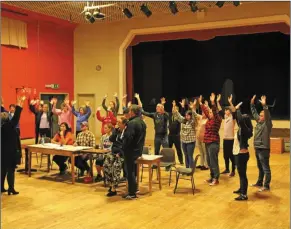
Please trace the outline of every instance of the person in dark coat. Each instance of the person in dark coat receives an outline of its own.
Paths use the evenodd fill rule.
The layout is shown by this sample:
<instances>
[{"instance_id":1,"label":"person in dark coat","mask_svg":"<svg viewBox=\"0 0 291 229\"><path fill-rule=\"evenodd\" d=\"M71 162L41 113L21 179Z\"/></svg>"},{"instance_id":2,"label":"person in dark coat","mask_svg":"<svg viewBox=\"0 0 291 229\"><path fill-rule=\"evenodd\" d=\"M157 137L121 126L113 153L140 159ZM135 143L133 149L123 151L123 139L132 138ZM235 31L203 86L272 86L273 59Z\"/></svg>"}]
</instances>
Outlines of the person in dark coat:
<instances>
[{"instance_id":1,"label":"person in dark coat","mask_svg":"<svg viewBox=\"0 0 291 229\"><path fill-rule=\"evenodd\" d=\"M136 193L137 191L136 174L135 170L136 166L135 162L142 154L143 149L145 141L146 131L146 126L145 122L141 118L141 108L137 105L132 105L130 109L130 118L127 124L124 132L123 145L125 165L127 171L128 189L128 194L123 197L130 200L137 198Z\"/></svg>"},{"instance_id":2,"label":"person in dark coat","mask_svg":"<svg viewBox=\"0 0 291 229\"><path fill-rule=\"evenodd\" d=\"M16 129L18 122L19 124L20 117L22 110L23 101L25 100L25 97L21 98L17 103L14 115L10 121L8 112L1 112L1 154L2 152L1 159L1 193L6 192L4 186L6 175L9 187L8 191L8 195L12 194L15 195L20 193L16 192L14 188L15 176L15 170L16 166L20 164L21 160L21 144L20 139L18 133Z\"/></svg>"}]
</instances>

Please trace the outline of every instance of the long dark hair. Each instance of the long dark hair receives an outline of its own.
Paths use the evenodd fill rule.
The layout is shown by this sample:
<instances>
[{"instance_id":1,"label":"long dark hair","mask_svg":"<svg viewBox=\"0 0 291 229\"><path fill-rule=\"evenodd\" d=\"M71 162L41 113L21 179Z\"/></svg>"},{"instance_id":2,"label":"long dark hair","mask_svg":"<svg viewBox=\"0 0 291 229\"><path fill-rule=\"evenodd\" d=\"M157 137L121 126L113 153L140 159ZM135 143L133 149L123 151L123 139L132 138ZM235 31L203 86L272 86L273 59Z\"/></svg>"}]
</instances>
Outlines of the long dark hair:
<instances>
[{"instance_id":1,"label":"long dark hair","mask_svg":"<svg viewBox=\"0 0 291 229\"><path fill-rule=\"evenodd\" d=\"M66 129L64 133L64 138L66 136L69 131L70 133L69 128L69 127L67 123L65 122L64 122L60 124L60 126L63 125L65 125ZM59 130L58 134L60 137L60 127Z\"/></svg>"},{"instance_id":2,"label":"long dark hair","mask_svg":"<svg viewBox=\"0 0 291 229\"><path fill-rule=\"evenodd\" d=\"M241 128L241 134L247 137L248 139L252 137L253 135L253 127L250 116L247 114L243 114L242 116L242 120L238 123L240 128Z\"/></svg>"}]
</instances>

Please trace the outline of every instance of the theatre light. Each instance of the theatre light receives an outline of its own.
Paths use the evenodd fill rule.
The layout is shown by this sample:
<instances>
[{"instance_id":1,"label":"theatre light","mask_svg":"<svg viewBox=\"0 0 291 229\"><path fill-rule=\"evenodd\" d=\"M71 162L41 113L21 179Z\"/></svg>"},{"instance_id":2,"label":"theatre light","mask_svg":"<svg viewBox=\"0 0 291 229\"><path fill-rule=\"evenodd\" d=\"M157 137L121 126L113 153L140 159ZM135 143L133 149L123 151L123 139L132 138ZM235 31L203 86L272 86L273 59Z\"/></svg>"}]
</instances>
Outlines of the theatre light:
<instances>
[{"instance_id":1,"label":"theatre light","mask_svg":"<svg viewBox=\"0 0 291 229\"><path fill-rule=\"evenodd\" d=\"M216 5L220 8L223 7L223 6L225 2L226 1L217 1Z\"/></svg>"},{"instance_id":2,"label":"theatre light","mask_svg":"<svg viewBox=\"0 0 291 229\"><path fill-rule=\"evenodd\" d=\"M105 14L101 13L100 10L95 10L93 13L93 17L96 19L101 20L105 18Z\"/></svg>"},{"instance_id":3,"label":"theatre light","mask_svg":"<svg viewBox=\"0 0 291 229\"><path fill-rule=\"evenodd\" d=\"M195 13L198 9L197 4L196 6L196 1L190 1L189 4L190 7L192 12Z\"/></svg>"},{"instance_id":4,"label":"theatre light","mask_svg":"<svg viewBox=\"0 0 291 229\"><path fill-rule=\"evenodd\" d=\"M91 23L94 23L95 21L94 17L92 15L88 10L86 13L85 11L85 19Z\"/></svg>"},{"instance_id":5,"label":"theatre light","mask_svg":"<svg viewBox=\"0 0 291 229\"><path fill-rule=\"evenodd\" d=\"M240 1L233 1L233 5L237 7L238 6L240 5Z\"/></svg>"},{"instance_id":6,"label":"theatre light","mask_svg":"<svg viewBox=\"0 0 291 229\"><path fill-rule=\"evenodd\" d=\"M128 8L124 8L122 11L124 15L128 18L132 18L133 16L133 15Z\"/></svg>"},{"instance_id":7,"label":"theatre light","mask_svg":"<svg viewBox=\"0 0 291 229\"><path fill-rule=\"evenodd\" d=\"M141 11L148 17L149 17L153 14L152 13L147 6L148 5L142 4L140 8Z\"/></svg>"},{"instance_id":8,"label":"theatre light","mask_svg":"<svg viewBox=\"0 0 291 229\"><path fill-rule=\"evenodd\" d=\"M169 7L172 13L172 14L176 14L178 12L177 5L175 2L176 1L173 1L169 2Z\"/></svg>"}]
</instances>

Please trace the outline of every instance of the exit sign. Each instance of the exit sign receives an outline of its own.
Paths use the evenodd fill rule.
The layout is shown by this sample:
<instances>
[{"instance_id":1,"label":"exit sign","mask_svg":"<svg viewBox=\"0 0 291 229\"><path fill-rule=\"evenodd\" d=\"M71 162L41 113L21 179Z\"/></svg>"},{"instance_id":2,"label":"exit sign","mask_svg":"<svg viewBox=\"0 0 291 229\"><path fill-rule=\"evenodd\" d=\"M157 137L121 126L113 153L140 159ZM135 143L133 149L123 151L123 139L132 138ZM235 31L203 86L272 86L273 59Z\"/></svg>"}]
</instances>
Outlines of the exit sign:
<instances>
[{"instance_id":1,"label":"exit sign","mask_svg":"<svg viewBox=\"0 0 291 229\"><path fill-rule=\"evenodd\" d=\"M49 84L44 86L47 88L56 89L60 88L59 87L59 84Z\"/></svg>"}]
</instances>

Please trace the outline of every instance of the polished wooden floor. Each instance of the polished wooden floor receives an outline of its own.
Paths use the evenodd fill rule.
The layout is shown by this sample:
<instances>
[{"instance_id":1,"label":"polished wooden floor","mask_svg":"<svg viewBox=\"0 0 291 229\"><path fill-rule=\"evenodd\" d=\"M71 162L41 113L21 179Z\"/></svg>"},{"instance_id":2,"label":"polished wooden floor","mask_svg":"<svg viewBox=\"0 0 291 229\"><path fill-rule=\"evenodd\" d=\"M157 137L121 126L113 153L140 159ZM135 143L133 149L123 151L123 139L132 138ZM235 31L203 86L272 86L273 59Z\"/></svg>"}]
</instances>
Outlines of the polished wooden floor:
<instances>
[{"instance_id":1,"label":"polished wooden floor","mask_svg":"<svg viewBox=\"0 0 291 229\"><path fill-rule=\"evenodd\" d=\"M100 183L90 184L85 184L81 181L73 186L70 182L70 176L66 176L64 181L57 176L56 164L50 174L42 171L33 174L29 179L27 175L16 173L16 190L21 192L16 196L8 196L7 193L2 195L2 215L1 228L6 229L56 229L71 228L80 229L103 228L107 229L154 228L178 228L185 229L189 228L210 229L214 228L219 229L249 228L258 229L288 229L290 222L290 168L289 153L279 155L271 154L272 179L271 192L258 193L256 188L249 188L249 200L245 202L235 202L232 192L238 188L239 180L237 175L232 178L222 175L219 186L213 187L207 185L202 181L209 176L209 171L198 171L195 175L196 191L193 197L190 182L180 180L177 194L173 194L174 183L169 187L167 183L168 172L162 171L163 190L159 191L157 183L153 185L153 193L151 197L147 193L147 172L141 185L139 199L131 201L123 200L120 196L125 193L125 185L120 186L118 196L111 198L106 197L107 190ZM248 165L248 173L249 183L255 182L258 174L253 150ZM220 153L220 159L221 171L224 167L222 153ZM35 159L33 167L37 167ZM194 153L197 154L197 148Z\"/></svg>"}]
</instances>

